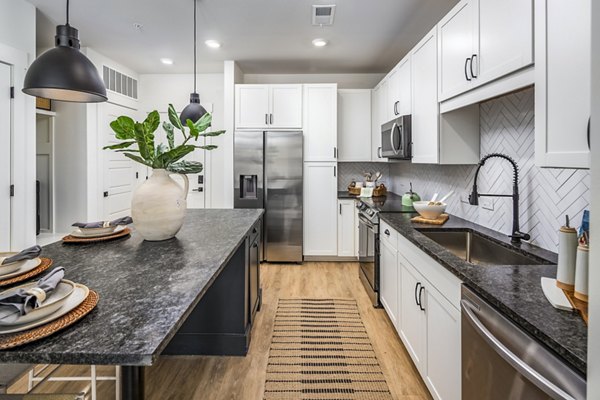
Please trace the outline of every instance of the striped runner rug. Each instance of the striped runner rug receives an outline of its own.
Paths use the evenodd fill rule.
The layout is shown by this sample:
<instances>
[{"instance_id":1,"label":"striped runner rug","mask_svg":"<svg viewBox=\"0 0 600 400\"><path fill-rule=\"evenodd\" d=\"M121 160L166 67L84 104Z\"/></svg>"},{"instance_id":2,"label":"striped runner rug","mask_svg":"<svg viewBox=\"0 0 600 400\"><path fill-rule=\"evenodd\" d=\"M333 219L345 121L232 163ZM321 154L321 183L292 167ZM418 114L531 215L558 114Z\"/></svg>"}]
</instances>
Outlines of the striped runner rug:
<instances>
[{"instance_id":1,"label":"striped runner rug","mask_svg":"<svg viewBox=\"0 0 600 400\"><path fill-rule=\"evenodd\" d=\"M302 298L300 299L280 299L276 313L267 369L264 399L331 399L341 400L363 399L368 400L393 399L390 392L360 316L356 301L352 299L322 299Z\"/></svg>"}]
</instances>

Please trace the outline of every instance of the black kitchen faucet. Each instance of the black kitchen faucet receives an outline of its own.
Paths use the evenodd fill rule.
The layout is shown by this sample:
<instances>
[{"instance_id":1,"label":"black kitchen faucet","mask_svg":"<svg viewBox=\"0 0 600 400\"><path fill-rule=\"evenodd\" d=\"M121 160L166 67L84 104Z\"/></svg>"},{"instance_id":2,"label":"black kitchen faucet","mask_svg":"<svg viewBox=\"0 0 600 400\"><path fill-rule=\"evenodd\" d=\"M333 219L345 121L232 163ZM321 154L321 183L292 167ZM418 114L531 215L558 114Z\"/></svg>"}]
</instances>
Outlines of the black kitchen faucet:
<instances>
[{"instance_id":1,"label":"black kitchen faucet","mask_svg":"<svg viewBox=\"0 0 600 400\"><path fill-rule=\"evenodd\" d=\"M513 225L511 237L511 242L514 244L520 244L522 239L525 240L530 240L530 235L520 231L519 214L519 194L518 183L519 175L518 166L515 160L505 154L497 153L491 153L482 158L479 163L475 174L472 192L469 196L469 204L478 206L479 202L478 198L482 196L491 197L512 197L513 201ZM477 187L477 180L481 167L483 167L486 161L491 158L500 158L508 161L512 164L514 172L513 181L513 195L503 194L479 194Z\"/></svg>"}]
</instances>

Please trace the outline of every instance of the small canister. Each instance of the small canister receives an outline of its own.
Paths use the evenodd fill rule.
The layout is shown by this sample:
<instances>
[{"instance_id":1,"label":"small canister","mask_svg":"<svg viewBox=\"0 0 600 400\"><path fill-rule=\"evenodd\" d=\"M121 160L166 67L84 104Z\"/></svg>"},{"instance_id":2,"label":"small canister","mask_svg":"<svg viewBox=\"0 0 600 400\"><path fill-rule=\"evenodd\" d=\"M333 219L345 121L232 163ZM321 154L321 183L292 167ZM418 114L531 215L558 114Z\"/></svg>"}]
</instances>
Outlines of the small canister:
<instances>
[{"instance_id":1,"label":"small canister","mask_svg":"<svg viewBox=\"0 0 600 400\"><path fill-rule=\"evenodd\" d=\"M575 278L575 271L578 241L576 229L569 226L568 217L566 225L561 227L559 233L559 251L556 283L559 288L570 291L574 290Z\"/></svg>"},{"instance_id":2,"label":"small canister","mask_svg":"<svg viewBox=\"0 0 600 400\"><path fill-rule=\"evenodd\" d=\"M575 289L574 294L575 298L583 301L588 302L588 281L589 259L589 249L588 245L580 244L577 249L576 264Z\"/></svg>"}]
</instances>

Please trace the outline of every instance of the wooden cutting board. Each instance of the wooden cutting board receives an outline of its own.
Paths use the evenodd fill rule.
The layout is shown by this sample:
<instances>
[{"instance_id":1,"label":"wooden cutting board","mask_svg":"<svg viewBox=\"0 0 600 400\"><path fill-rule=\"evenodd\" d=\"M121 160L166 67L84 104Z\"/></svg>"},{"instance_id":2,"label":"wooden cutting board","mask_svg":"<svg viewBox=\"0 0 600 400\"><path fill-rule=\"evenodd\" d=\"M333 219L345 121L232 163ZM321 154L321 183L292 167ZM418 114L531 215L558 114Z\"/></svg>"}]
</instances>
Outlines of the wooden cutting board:
<instances>
[{"instance_id":1,"label":"wooden cutting board","mask_svg":"<svg viewBox=\"0 0 600 400\"><path fill-rule=\"evenodd\" d=\"M447 214L442 214L436 219L426 219L419 215L411 219L412 222L417 223L424 224L439 225L443 225L449 219L449 215Z\"/></svg>"}]
</instances>

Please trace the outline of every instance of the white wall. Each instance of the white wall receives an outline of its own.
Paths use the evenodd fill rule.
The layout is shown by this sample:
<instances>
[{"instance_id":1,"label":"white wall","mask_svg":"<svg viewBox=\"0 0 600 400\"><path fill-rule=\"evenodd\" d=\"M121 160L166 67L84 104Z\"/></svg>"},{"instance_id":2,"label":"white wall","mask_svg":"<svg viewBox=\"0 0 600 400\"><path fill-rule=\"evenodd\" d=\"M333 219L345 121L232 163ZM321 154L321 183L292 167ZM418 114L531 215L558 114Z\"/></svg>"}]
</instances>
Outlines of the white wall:
<instances>
[{"instance_id":1,"label":"white wall","mask_svg":"<svg viewBox=\"0 0 600 400\"><path fill-rule=\"evenodd\" d=\"M225 97L224 101L225 113L225 127L231 134L226 137L223 145L226 150L223 159L223 203L224 207L233 208L233 192L234 178L233 174L234 162L234 141L235 119L235 84L243 83L244 79L244 74L235 61L225 61L224 66L224 79Z\"/></svg>"},{"instance_id":2,"label":"white wall","mask_svg":"<svg viewBox=\"0 0 600 400\"><path fill-rule=\"evenodd\" d=\"M243 82L248 84L253 83L269 84L286 83L301 83L305 84L312 83L337 83L339 89L373 89L386 74L370 73L372 74L248 74L244 75Z\"/></svg>"},{"instance_id":3,"label":"white wall","mask_svg":"<svg viewBox=\"0 0 600 400\"><path fill-rule=\"evenodd\" d=\"M193 74L141 74L139 82L140 113L145 114L154 110L165 112L170 102L180 112L189 102L190 93L193 92ZM227 206L225 198L224 162L228 148L225 144L232 134L228 132L220 137L209 138L206 144L215 144L220 148L206 152L205 167L205 202L207 208L221 208ZM197 91L200 96L201 103L213 114L213 130L224 129L224 105L223 74L197 74Z\"/></svg>"},{"instance_id":4,"label":"white wall","mask_svg":"<svg viewBox=\"0 0 600 400\"><path fill-rule=\"evenodd\" d=\"M591 221L590 268L589 285L590 301L589 305L590 319L588 334L588 372L587 376L588 386L588 399L600 399L600 268L600 248L597 244L600 239L600 145L600 88L600 5L599 1L592 1L592 8L592 120L592 150L591 165L592 182L591 189L592 193L591 200Z\"/></svg>"},{"instance_id":5,"label":"white wall","mask_svg":"<svg viewBox=\"0 0 600 400\"><path fill-rule=\"evenodd\" d=\"M35 110L35 99L21 92L26 69L35 57L35 7L23 0L0 0L0 60L12 66L13 80L12 84L15 88L15 97L12 104L12 182L15 186L15 195L12 199L11 210L12 214L11 239L11 249L18 249L35 243L35 209L36 205L35 186L36 173L35 162L35 131L36 127Z\"/></svg>"}]
</instances>

